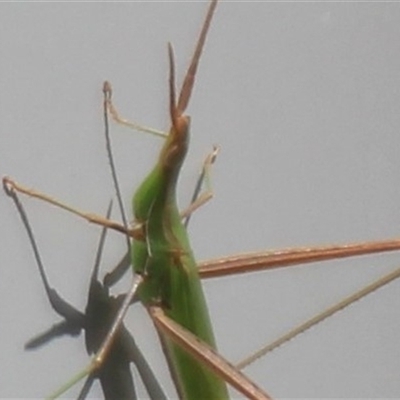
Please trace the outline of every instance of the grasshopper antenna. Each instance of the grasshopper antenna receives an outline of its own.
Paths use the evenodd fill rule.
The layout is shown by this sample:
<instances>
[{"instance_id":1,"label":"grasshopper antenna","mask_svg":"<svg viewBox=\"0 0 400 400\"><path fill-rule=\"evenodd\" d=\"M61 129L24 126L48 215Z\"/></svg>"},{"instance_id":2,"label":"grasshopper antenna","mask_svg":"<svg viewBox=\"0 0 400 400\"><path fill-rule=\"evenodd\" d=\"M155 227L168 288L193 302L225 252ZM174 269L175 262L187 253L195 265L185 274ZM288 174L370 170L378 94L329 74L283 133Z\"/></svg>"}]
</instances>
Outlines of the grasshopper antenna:
<instances>
[{"instance_id":1,"label":"grasshopper antenna","mask_svg":"<svg viewBox=\"0 0 400 400\"><path fill-rule=\"evenodd\" d=\"M189 66L184 79L180 93L178 102L177 107L177 112L180 116L186 109L190 100L191 95L199 62L208 32L215 9L217 5L217 0L213 0L209 8L195 49L190 66Z\"/></svg>"}]
</instances>

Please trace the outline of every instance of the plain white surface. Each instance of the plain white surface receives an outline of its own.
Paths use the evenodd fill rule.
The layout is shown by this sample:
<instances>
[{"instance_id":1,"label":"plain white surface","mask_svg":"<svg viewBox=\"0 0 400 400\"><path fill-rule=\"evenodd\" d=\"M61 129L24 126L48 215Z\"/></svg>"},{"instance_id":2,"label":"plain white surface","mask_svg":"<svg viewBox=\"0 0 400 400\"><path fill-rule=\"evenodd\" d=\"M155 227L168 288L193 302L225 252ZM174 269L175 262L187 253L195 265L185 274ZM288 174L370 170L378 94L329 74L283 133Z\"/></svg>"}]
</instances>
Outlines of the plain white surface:
<instances>
[{"instance_id":1,"label":"plain white surface","mask_svg":"<svg viewBox=\"0 0 400 400\"><path fill-rule=\"evenodd\" d=\"M254 250L400 237L400 132L399 3L242 3L220 2L201 63L196 89L188 111L192 116L192 144L178 188L183 204L187 203L200 162L214 143L223 149L214 170L215 199L195 215L190 230L194 252L201 259ZM1 78L0 137L0 172L87 210L103 214L113 191L102 137L101 88L104 79L112 81L115 101L123 115L150 126L168 128L166 41L173 42L177 58L178 76L182 76L206 8L206 3L171 2L147 3L3 3L0 7L0 74ZM394 283L290 342L250 368L247 372L275 398L393 398L400 397L399 282ZM399 265L398 255L394 254L210 281L205 286L221 352L234 362L311 315ZM0 286L0 313L1 319L0 398L42 398L86 364L83 339L59 339L37 352L23 352L23 343L58 320L47 303L23 228L11 202L3 194L0 198L2 260ZM48 205L24 198L51 282L62 295L83 310L99 229ZM113 126L115 152L127 206L134 189L154 163L160 140ZM131 312L129 318L131 327L168 390L169 396L174 397L155 337L143 313ZM110 238L104 263L106 270L117 261L124 250L124 240L114 233Z\"/></svg>"}]
</instances>

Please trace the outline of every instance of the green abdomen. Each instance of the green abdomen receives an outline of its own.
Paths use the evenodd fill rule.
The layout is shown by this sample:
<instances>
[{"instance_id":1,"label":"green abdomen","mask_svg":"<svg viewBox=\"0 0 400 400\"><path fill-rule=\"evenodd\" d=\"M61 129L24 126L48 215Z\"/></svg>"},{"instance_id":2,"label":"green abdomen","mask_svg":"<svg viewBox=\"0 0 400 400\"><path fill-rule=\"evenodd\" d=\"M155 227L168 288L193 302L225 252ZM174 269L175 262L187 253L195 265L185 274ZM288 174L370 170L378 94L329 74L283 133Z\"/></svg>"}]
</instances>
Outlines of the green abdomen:
<instances>
[{"instance_id":1,"label":"green abdomen","mask_svg":"<svg viewBox=\"0 0 400 400\"><path fill-rule=\"evenodd\" d=\"M161 305L166 315L190 331L215 349L215 341L207 307L197 270L191 255L182 257L182 263L177 264L172 261L174 257L161 251L156 251L157 257L153 258L151 263L146 263L148 268L147 273L152 275L141 288L139 294L142 302L146 305L161 301ZM217 400L228 399L228 394L225 382L219 378L207 367L198 362L194 358L168 339L162 339L166 355L169 359L168 363L179 393L183 399L192 400ZM133 250L137 263L141 254L144 258L148 257L146 244L136 242Z\"/></svg>"},{"instance_id":2,"label":"green abdomen","mask_svg":"<svg viewBox=\"0 0 400 400\"><path fill-rule=\"evenodd\" d=\"M171 302L165 311L167 315L193 333L212 347L215 348L215 341L212 329L209 315L200 281L197 271L189 271L189 277L181 271L173 275L172 279L173 293L170 297ZM185 399L192 400L211 400L228 399L228 394L225 382L219 378L207 367L198 362L178 346L172 343L168 340L166 343L167 350L172 360L171 366L174 370L174 374L181 392L181 396Z\"/></svg>"}]
</instances>

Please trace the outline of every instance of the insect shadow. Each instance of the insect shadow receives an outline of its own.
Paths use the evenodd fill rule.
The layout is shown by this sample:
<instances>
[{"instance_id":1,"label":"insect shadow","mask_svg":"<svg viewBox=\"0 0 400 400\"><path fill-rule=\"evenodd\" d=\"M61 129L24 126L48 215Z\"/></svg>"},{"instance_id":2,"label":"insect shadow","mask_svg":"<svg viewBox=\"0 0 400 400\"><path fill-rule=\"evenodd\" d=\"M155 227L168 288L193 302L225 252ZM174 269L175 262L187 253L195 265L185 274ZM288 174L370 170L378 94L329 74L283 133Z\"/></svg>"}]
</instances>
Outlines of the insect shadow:
<instances>
[{"instance_id":1,"label":"insect shadow","mask_svg":"<svg viewBox=\"0 0 400 400\"><path fill-rule=\"evenodd\" d=\"M64 335L77 336L83 331L85 332L85 341L88 354L93 354L97 352L114 321L123 301L125 295L113 296L109 294L109 287L100 281L98 277L101 258L106 237L107 229L103 229L101 235L91 276L87 305L84 313L78 310L60 296L56 290L49 283L27 215L14 190L5 187L6 193L13 199L28 234L44 287L49 301L54 311L64 319L60 322L56 323L52 327L28 341L24 349L31 350L36 349L56 338ZM88 376L79 394L78 399L86 398L95 380L99 380L104 394L104 398L108 400L123 399L138 399L131 371L131 362L135 365L142 380L150 399L167 399L162 389L135 341L124 325L122 325L108 354L106 359L97 371ZM107 211L107 219L111 213L111 202Z\"/></svg>"}]
</instances>

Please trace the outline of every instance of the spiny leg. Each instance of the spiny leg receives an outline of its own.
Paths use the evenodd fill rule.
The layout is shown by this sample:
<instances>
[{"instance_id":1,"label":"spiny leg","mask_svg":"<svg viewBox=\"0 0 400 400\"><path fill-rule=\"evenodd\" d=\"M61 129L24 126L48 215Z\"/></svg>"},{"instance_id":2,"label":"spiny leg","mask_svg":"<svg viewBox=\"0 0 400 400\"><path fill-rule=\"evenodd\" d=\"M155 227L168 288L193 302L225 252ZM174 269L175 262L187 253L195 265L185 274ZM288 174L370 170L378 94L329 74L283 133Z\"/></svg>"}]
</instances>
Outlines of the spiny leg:
<instances>
[{"instance_id":1,"label":"spiny leg","mask_svg":"<svg viewBox=\"0 0 400 400\"><path fill-rule=\"evenodd\" d=\"M176 343L181 346L193 356L213 371L223 379L234 387L248 398L256 400L270 400L271 398L268 394L245 376L227 361L211 347L201 340L199 338L165 315L164 311L160 307L152 306L148 310L157 329L168 336L172 340Z\"/></svg>"},{"instance_id":2,"label":"spiny leg","mask_svg":"<svg viewBox=\"0 0 400 400\"><path fill-rule=\"evenodd\" d=\"M119 223L108 219L96 214L84 212L76 208L70 206L48 195L34 189L28 188L20 184L8 177L3 177L3 186L6 191L14 190L31 197L36 198L68 211L78 216L83 218L89 222L96 224L127 234L132 237L142 237L142 227L139 225L128 229Z\"/></svg>"},{"instance_id":3,"label":"spiny leg","mask_svg":"<svg viewBox=\"0 0 400 400\"><path fill-rule=\"evenodd\" d=\"M398 251L400 250L400 239L391 239L393 240L372 241L347 244L310 247L290 248L260 252L240 254L202 262L198 263L200 278L210 278L223 276L237 274L280 268L310 263L380 253Z\"/></svg>"},{"instance_id":4,"label":"spiny leg","mask_svg":"<svg viewBox=\"0 0 400 400\"><path fill-rule=\"evenodd\" d=\"M121 117L118 111L114 105L112 101L112 88L110 83L107 81L104 83L103 90L105 94L106 104L107 109L109 113L113 120L117 123L125 126L134 130L150 134L160 137L165 138L168 136L168 133L129 121L128 119Z\"/></svg>"},{"instance_id":5,"label":"spiny leg","mask_svg":"<svg viewBox=\"0 0 400 400\"><path fill-rule=\"evenodd\" d=\"M205 160L199 177L196 184L195 188L189 207L188 207L180 213L186 228L189 223L192 213L212 199L213 195L213 191L211 185L211 168L213 163L214 163L219 152L219 148L214 145L213 151L208 154ZM202 186L205 185L205 190L201 193Z\"/></svg>"}]
</instances>

